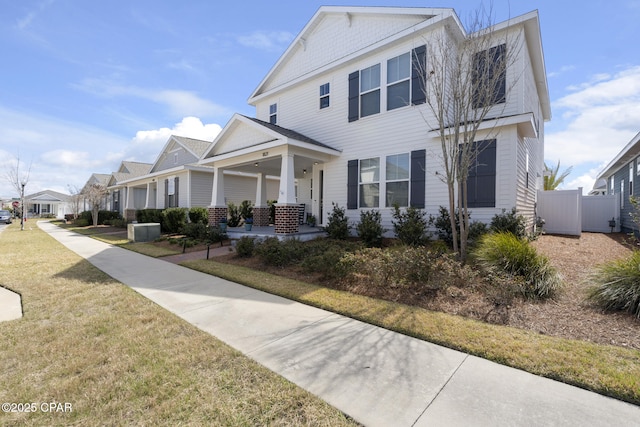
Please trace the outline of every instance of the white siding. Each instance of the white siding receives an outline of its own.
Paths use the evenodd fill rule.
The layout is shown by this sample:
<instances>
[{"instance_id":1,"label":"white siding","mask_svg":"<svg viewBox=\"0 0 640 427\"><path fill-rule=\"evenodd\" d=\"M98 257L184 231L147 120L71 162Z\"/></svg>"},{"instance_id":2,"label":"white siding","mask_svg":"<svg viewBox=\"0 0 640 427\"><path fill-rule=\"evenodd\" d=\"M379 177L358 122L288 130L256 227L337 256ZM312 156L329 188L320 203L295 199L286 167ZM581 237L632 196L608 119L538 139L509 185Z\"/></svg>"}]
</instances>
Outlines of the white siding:
<instances>
[{"instance_id":1,"label":"white siding","mask_svg":"<svg viewBox=\"0 0 640 427\"><path fill-rule=\"evenodd\" d=\"M211 202L211 197L213 185L213 173L197 172L191 172L191 200L190 207L208 207Z\"/></svg>"},{"instance_id":2,"label":"white siding","mask_svg":"<svg viewBox=\"0 0 640 427\"><path fill-rule=\"evenodd\" d=\"M182 147L177 145L174 149L165 151L153 171L161 171L192 163L199 161L195 156Z\"/></svg>"}]
</instances>

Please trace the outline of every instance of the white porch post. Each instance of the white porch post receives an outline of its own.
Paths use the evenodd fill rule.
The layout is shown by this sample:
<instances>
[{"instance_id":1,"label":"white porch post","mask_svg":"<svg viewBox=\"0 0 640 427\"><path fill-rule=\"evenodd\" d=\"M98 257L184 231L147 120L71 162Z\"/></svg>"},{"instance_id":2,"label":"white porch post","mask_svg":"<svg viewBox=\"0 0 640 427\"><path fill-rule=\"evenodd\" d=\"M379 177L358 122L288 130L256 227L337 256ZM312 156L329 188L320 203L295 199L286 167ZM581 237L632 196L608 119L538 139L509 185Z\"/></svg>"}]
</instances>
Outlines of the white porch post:
<instances>
[{"instance_id":1,"label":"white porch post","mask_svg":"<svg viewBox=\"0 0 640 427\"><path fill-rule=\"evenodd\" d=\"M127 194L124 212L125 221L126 219L128 223L136 220L136 212L134 198L134 192L132 187L126 187L126 192Z\"/></svg>"},{"instance_id":2,"label":"white porch post","mask_svg":"<svg viewBox=\"0 0 640 427\"><path fill-rule=\"evenodd\" d=\"M281 171L278 202L280 204L296 204L295 189L294 159L294 155L288 153L282 156Z\"/></svg>"},{"instance_id":3,"label":"white porch post","mask_svg":"<svg viewBox=\"0 0 640 427\"><path fill-rule=\"evenodd\" d=\"M267 204L267 185L266 176L262 173L257 173L257 181L255 203L253 211L254 226L268 226L270 221L270 210Z\"/></svg>"},{"instance_id":4,"label":"white porch post","mask_svg":"<svg viewBox=\"0 0 640 427\"><path fill-rule=\"evenodd\" d=\"M147 183L146 197L145 204L145 209L148 209L153 207L151 203L152 199L153 182L148 182L150 183Z\"/></svg>"},{"instance_id":5,"label":"white porch post","mask_svg":"<svg viewBox=\"0 0 640 427\"><path fill-rule=\"evenodd\" d=\"M226 207L225 199L224 184L224 177L223 170L214 166L213 186L212 193L211 207Z\"/></svg>"},{"instance_id":6,"label":"white porch post","mask_svg":"<svg viewBox=\"0 0 640 427\"><path fill-rule=\"evenodd\" d=\"M224 176L223 169L214 166L214 171L212 191L211 204L208 209L208 214L209 224L213 226L217 226L223 218L226 222L227 216L227 209L225 201L224 180Z\"/></svg>"},{"instance_id":7,"label":"white porch post","mask_svg":"<svg viewBox=\"0 0 640 427\"><path fill-rule=\"evenodd\" d=\"M279 193L278 202L276 205L275 222L275 231L279 234L290 234L297 233L299 229L298 219L299 211L295 195L294 154L287 153L282 156L282 158Z\"/></svg>"}]
</instances>

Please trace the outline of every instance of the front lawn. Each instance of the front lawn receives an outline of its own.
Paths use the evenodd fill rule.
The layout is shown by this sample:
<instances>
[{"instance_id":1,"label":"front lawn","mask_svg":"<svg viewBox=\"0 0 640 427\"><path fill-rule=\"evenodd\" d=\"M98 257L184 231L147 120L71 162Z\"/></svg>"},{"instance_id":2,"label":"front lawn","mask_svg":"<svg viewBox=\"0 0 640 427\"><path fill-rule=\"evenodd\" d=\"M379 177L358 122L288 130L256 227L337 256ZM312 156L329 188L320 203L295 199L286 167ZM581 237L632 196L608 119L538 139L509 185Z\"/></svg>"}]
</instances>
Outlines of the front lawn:
<instances>
[{"instance_id":1,"label":"front lawn","mask_svg":"<svg viewBox=\"0 0 640 427\"><path fill-rule=\"evenodd\" d=\"M0 259L1 284L21 294L24 312L23 319L0 323L0 402L48 404L54 402L70 405L72 412L0 413L0 425L40 426L45 425L299 425L354 425L344 414L209 335L158 306L105 274L64 247L37 227L22 232L15 223L0 234L3 255Z\"/></svg>"}]
</instances>

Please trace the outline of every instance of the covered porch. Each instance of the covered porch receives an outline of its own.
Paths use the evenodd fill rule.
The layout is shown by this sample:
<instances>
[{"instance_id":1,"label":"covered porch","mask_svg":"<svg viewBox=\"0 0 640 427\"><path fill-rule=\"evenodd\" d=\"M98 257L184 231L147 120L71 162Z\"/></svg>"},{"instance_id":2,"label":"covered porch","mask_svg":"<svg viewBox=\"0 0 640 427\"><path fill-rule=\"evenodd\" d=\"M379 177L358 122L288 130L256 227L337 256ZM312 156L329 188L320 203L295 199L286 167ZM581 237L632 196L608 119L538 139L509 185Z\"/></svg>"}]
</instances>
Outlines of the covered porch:
<instances>
[{"instance_id":1,"label":"covered porch","mask_svg":"<svg viewBox=\"0 0 640 427\"><path fill-rule=\"evenodd\" d=\"M252 118L236 115L228 124L200 163L214 168L212 196L209 208L209 224L217 224L228 215L227 201L233 200L233 187L225 186L225 180L232 174L255 178L255 191L253 215L254 228L274 235L285 235L299 234L309 218L313 217L315 224L321 225L324 217L324 164L339 155L340 151L290 130ZM275 177L279 179L277 199L275 206L275 225L269 228L269 210L266 187L267 177Z\"/></svg>"}]
</instances>

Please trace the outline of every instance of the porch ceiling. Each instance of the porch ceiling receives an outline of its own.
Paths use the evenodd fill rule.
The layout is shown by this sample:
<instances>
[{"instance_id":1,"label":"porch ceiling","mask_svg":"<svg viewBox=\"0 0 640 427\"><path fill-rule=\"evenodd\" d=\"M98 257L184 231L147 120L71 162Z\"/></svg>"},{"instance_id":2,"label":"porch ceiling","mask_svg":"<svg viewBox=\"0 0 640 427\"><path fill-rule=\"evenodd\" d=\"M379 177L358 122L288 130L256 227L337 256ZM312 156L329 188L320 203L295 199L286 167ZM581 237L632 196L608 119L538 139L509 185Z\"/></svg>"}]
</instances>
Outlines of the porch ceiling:
<instances>
[{"instance_id":1,"label":"porch ceiling","mask_svg":"<svg viewBox=\"0 0 640 427\"><path fill-rule=\"evenodd\" d=\"M280 176L281 172L281 156L261 159L259 159L232 166L224 169L226 170L251 174L262 173L266 175L276 176ZM318 160L299 155L294 155L294 163L295 179L302 179L306 177L310 177L314 163L318 163Z\"/></svg>"}]
</instances>

